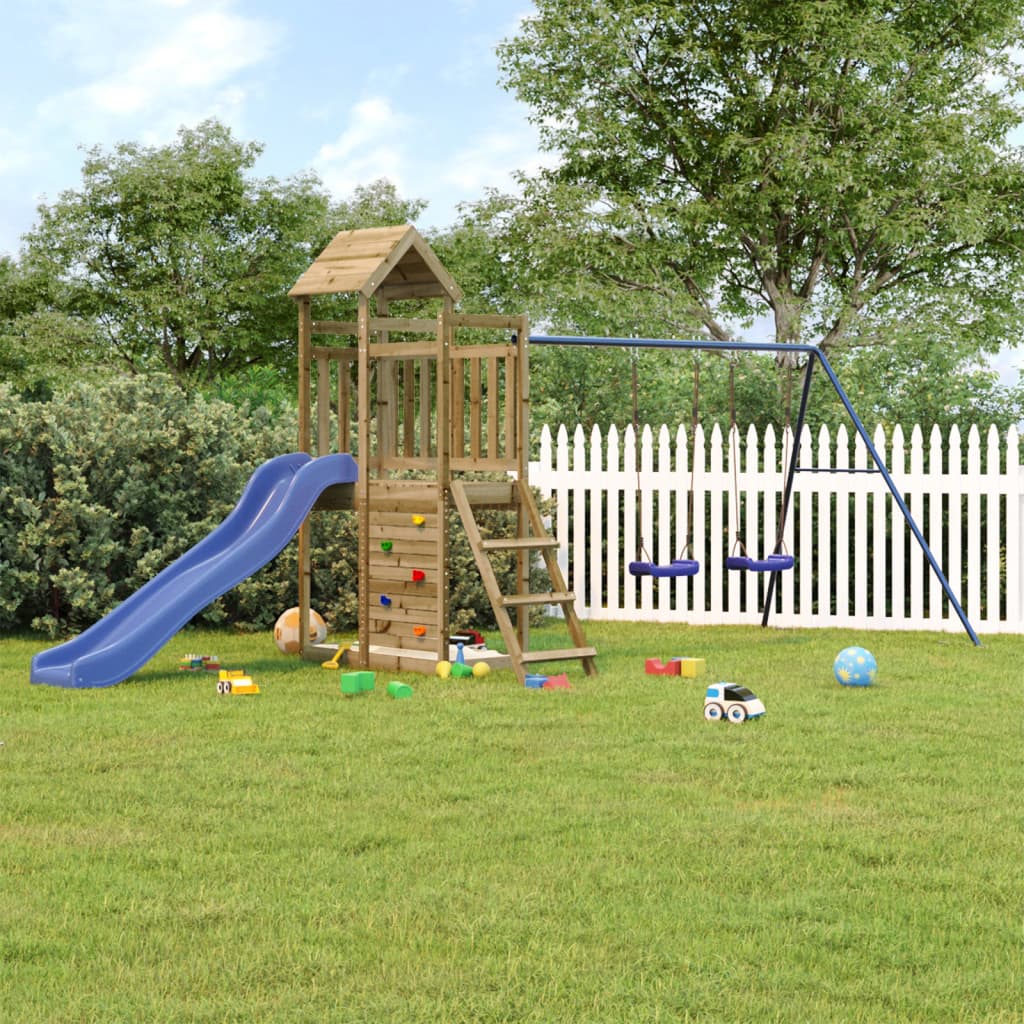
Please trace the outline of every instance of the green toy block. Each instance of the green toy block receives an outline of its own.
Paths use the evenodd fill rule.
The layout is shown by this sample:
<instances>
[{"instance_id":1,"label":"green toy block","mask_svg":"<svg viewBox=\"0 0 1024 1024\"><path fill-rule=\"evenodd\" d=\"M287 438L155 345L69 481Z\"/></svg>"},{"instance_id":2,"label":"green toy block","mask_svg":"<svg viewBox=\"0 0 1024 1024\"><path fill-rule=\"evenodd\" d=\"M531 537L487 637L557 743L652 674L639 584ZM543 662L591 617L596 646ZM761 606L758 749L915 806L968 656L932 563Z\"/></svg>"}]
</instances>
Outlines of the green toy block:
<instances>
[{"instance_id":1,"label":"green toy block","mask_svg":"<svg viewBox=\"0 0 1024 1024\"><path fill-rule=\"evenodd\" d=\"M451 677L458 678L471 677L473 674L472 668L464 663L455 663L451 665Z\"/></svg>"},{"instance_id":2,"label":"green toy block","mask_svg":"<svg viewBox=\"0 0 1024 1024\"><path fill-rule=\"evenodd\" d=\"M392 681L388 683L387 690L388 695L395 699L401 699L410 698L413 694L413 689L410 685L397 681Z\"/></svg>"},{"instance_id":3,"label":"green toy block","mask_svg":"<svg viewBox=\"0 0 1024 1024\"><path fill-rule=\"evenodd\" d=\"M341 693L348 695L354 695L374 690L375 673L371 671L360 671L342 674L340 681Z\"/></svg>"}]
</instances>

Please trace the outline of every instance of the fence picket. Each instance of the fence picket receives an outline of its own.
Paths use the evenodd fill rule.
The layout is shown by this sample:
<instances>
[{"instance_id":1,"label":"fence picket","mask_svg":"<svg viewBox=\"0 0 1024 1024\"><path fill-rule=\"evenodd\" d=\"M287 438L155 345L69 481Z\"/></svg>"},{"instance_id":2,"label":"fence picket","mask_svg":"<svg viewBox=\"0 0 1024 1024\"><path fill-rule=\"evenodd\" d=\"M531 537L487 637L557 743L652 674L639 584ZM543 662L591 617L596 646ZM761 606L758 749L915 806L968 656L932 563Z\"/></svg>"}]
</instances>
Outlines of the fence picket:
<instances>
[{"instance_id":1,"label":"fence picket","mask_svg":"<svg viewBox=\"0 0 1024 1024\"><path fill-rule=\"evenodd\" d=\"M963 607L964 598L963 527L963 497L965 493L965 483L960 431L955 424L951 429L947 444L948 450L948 468L947 477L948 499L948 543L946 565L947 577L953 592Z\"/></svg>"},{"instance_id":2,"label":"fence picket","mask_svg":"<svg viewBox=\"0 0 1024 1024\"><path fill-rule=\"evenodd\" d=\"M937 425L933 425L929 439L928 476L931 486L927 488L926 498L928 505L927 525L923 527L928 544L940 565L948 565L948 547L943 529L944 505L944 496L947 490L947 480L943 470L943 452L941 432ZM944 616L944 596L940 582L933 572L926 569L928 606L927 619Z\"/></svg>"},{"instance_id":3,"label":"fence picket","mask_svg":"<svg viewBox=\"0 0 1024 1024\"><path fill-rule=\"evenodd\" d=\"M980 532L980 487L968 488L966 499L967 513L967 602L964 608L968 616L977 616L980 609L981 584L980 561L981 555ZM980 433L977 426L973 424L968 433L967 471L968 478L980 482L981 466Z\"/></svg>"},{"instance_id":4,"label":"fence picket","mask_svg":"<svg viewBox=\"0 0 1024 1024\"><path fill-rule=\"evenodd\" d=\"M872 597L870 617L876 619L889 617L887 590L888 579L887 536L890 511L894 506L891 496L879 475L873 475L865 478L871 487L872 518L870 538L868 542L872 555ZM880 425L876 429L872 440L876 451L884 457L886 449L886 437L884 428Z\"/></svg>"},{"instance_id":5,"label":"fence picket","mask_svg":"<svg viewBox=\"0 0 1024 1024\"><path fill-rule=\"evenodd\" d=\"M1021 534L1024 529L1024 469L1020 461L1018 429L1011 427L1007 439L1006 476L1011 483L1007 495L1007 516L1006 533L1007 537L1006 566L1006 619L1010 622L1024 621L1024 539ZM1013 489L1013 481L1017 482L1016 494Z\"/></svg>"},{"instance_id":6,"label":"fence picket","mask_svg":"<svg viewBox=\"0 0 1024 1024\"><path fill-rule=\"evenodd\" d=\"M831 491L825 487L826 476L819 474L814 474L818 511L818 533L816 551L818 571L818 615L823 622L830 622L834 614L833 596L834 590L832 567L833 562L832 511L833 497ZM819 433L818 467L825 470L833 468L831 439L830 432L826 426L822 426ZM810 543L816 543L813 537Z\"/></svg>"},{"instance_id":7,"label":"fence picket","mask_svg":"<svg viewBox=\"0 0 1024 1024\"><path fill-rule=\"evenodd\" d=\"M794 506L791 513L794 522L791 553L802 562L806 558L811 570L798 574L799 592L799 601L794 616L811 614L814 606L814 580L815 574L812 560L814 556L814 499L813 482L817 474L806 473L796 475L792 500ZM799 464L806 467L814 467L811 431L804 431L801 440ZM795 526L799 515L799 525Z\"/></svg>"},{"instance_id":8,"label":"fence picket","mask_svg":"<svg viewBox=\"0 0 1024 1024\"><path fill-rule=\"evenodd\" d=\"M891 534L892 553L890 561L891 597L891 609L889 617L889 624L894 626L907 618L909 605L905 583L905 562L906 530L892 529ZM902 482L906 476L904 433L900 425L895 425L893 432L888 465L890 476L906 502L907 497L906 488ZM890 521L895 516L894 501L890 499L888 503Z\"/></svg>"}]
</instances>

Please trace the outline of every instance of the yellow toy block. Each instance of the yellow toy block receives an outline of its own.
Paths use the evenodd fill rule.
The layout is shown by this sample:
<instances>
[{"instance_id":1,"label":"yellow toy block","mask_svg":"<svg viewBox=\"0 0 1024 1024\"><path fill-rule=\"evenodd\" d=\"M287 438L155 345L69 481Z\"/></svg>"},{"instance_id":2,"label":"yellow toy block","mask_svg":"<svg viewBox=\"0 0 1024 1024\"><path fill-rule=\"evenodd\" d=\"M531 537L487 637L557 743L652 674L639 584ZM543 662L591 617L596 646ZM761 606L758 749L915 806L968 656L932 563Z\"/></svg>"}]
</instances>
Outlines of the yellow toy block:
<instances>
[{"instance_id":1,"label":"yellow toy block","mask_svg":"<svg viewBox=\"0 0 1024 1024\"><path fill-rule=\"evenodd\" d=\"M680 674L682 677L695 678L705 674L706 668L706 663L704 658L678 658L673 660L678 661L680 668Z\"/></svg>"}]
</instances>

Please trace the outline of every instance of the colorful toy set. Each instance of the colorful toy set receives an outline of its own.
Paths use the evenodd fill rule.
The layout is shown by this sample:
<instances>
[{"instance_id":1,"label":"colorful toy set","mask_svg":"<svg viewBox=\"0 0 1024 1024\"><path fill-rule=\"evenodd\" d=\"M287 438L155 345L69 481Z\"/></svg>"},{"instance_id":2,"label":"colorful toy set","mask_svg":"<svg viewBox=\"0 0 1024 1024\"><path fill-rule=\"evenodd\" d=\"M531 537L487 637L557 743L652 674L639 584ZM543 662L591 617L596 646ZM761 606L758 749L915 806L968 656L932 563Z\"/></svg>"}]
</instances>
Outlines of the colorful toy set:
<instances>
[{"instance_id":1,"label":"colorful toy set","mask_svg":"<svg viewBox=\"0 0 1024 1024\"><path fill-rule=\"evenodd\" d=\"M457 644L457 653L455 662L439 661L436 666L435 673L440 679L473 677L482 678L490 673L490 665L485 661L477 661L471 666L466 663L465 658L466 645L460 640Z\"/></svg>"},{"instance_id":2,"label":"colorful toy set","mask_svg":"<svg viewBox=\"0 0 1024 1024\"><path fill-rule=\"evenodd\" d=\"M645 672L649 675L675 675L690 678L695 678L704 674L706 670L706 663L704 658L673 657L667 664L656 658L648 658L645 662Z\"/></svg>"},{"instance_id":3,"label":"colorful toy set","mask_svg":"<svg viewBox=\"0 0 1024 1024\"><path fill-rule=\"evenodd\" d=\"M219 660L216 656L210 655L200 655L192 653L193 654L186 654L179 662L179 671L220 671L220 666Z\"/></svg>"},{"instance_id":4,"label":"colorful toy set","mask_svg":"<svg viewBox=\"0 0 1024 1024\"><path fill-rule=\"evenodd\" d=\"M374 691L376 673L370 669L342 674L340 682L340 691L346 696L357 696ZM412 697L414 691L412 687L405 683L398 681L392 681L387 684L386 693L394 699L407 699Z\"/></svg>"},{"instance_id":5,"label":"colorful toy set","mask_svg":"<svg viewBox=\"0 0 1024 1024\"><path fill-rule=\"evenodd\" d=\"M562 673L552 676L546 676L542 674L526 674L524 681L524 686L529 689L557 690L555 689L569 690L572 688L566 673Z\"/></svg>"}]
</instances>

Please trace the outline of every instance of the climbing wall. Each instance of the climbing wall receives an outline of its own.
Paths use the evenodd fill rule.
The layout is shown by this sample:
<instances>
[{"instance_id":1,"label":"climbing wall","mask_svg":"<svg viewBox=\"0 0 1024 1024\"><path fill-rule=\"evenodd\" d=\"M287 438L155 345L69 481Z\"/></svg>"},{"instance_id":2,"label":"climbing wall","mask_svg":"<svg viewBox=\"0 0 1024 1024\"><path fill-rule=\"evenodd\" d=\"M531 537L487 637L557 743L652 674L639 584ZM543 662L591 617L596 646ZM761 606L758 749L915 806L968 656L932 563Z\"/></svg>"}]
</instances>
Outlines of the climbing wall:
<instances>
[{"instance_id":1,"label":"climbing wall","mask_svg":"<svg viewBox=\"0 0 1024 1024\"><path fill-rule=\"evenodd\" d=\"M365 547L366 569L365 586L361 588L360 643L368 643L373 665L383 668L422 670L424 662L448 657L447 619L446 538L443 526L443 503L439 508L439 488L436 483L380 480L371 482Z\"/></svg>"}]
</instances>

